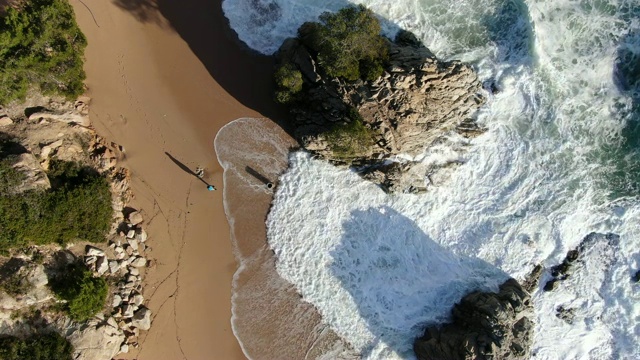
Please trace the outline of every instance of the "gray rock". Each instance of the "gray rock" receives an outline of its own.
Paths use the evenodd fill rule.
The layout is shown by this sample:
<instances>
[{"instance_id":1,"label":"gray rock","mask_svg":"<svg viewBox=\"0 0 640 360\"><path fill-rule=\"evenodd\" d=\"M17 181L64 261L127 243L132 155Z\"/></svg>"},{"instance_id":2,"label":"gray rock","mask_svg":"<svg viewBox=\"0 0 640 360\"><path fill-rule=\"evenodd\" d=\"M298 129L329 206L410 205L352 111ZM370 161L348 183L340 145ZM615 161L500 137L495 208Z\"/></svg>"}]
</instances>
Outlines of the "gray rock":
<instances>
[{"instance_id":1,"label":"gray rock","mask_svg":"<svg viewBox=\"0 0 640 360\"><path fill-rule=\"evenodd\" d=\"M135 239L131 238L127 240L128 243L133 250L136 251L138 250L138 241Z\"/></svg>"},{"instance_id":2,"label":"gray rock","mask_svg":"<svg viewBox=\"0 0 640 360\"><path fill-rule=\"evenodd\" d=\"M147 262L145 258L141 257L136 257L131 263L132 266L137 267L143 267L145 266Z\"/></svg>"},{"instance_id":3,"label":"gray rock","mask_svg":"<svg viewBox=\"0 0 640 360\"><path fill-rule=\"evenodd\" d=\"M120 345L124 340L124 334L116 327L111 326L109 322L103 326L95 327L78 325L81 327L74 330L66 337L74 347L73 359L78 360L104 360L111 359L120 351Z\"/></svg>"},{"instance_id":4,"label":"gray rock","mask_svg":"<svg viewBox=\"0 0 640 360\"><path fill-rule=\"evenodd\" d=\"M123 317L125 318L129 318L133 317L134 313L134 309L132 305L128 304L124 306L123 311Z\"/></svg>"},{"instance_id":5,"label":"gray rock","mask_svg":"<svg viewBox=\"0 0 640 360\"><path fill-rule=\"evenodd\" d=\"M10 117L3 115L1 116L0 117L0 127L5 126L7 126L13 124L13 120Z\"/></svg>"},{"instance_id":6,"label":"gray rock","mask_svg":"<svg viewBox=\"0 0 640 360\"><path fill-rule=\"evenodd\" d=\"M531 320L533 313L530 296L514 279L510 279L501 285L498 293L492 293L474 292L465 296L452 310L453 322L439 328L435 326L428 328L423 336L415 341L414 350L419 360L439 359L440 360L457 359L472 360L507 359L522 360L530 358L530 349L532 344L534 324Z\"/></svg>"},{"instance_id":7,"label":"gray rock","mask_svg":"<svg viewBox=\"0 0 640 360\"><path fill-rule=\"evenodd\" d=\"M105 252L100 249L99 248L88 245L86 247L86 255L89 256L97 256L95 257L101 256L105 256Z\"/></svg>"},{"instance_id":8,"label":"gray rock","mask_svg":"<svg viewBox=\"0 0 640 360\"><path fill-rule=\"evenodd\" d=\"M97 258L96 265L96 270L100 276L106 273L109 269L109 265L106 256L102 256Z\"/></svg>"},{"instance_id":9,"label":"gray rock","mask_svg":"<svg viewBox=\"0 0 640 360\"><path fill-rule=\"evenodd\" d=\"M132 325L137 328L141 330L149 330L151 323L151 311L147 308L141 307L135 314L132 320Z\"/></svg>"},{"instance_id":10,"label":"gray rock","mask_svg":"<svg viewBox=\"0 0 640 360\"><path fill-rule=\"evenodd\" d=\"M143 218L140 212L136 211L131 213L130 213L128 217L129 222L133 225L137 225L143 222Z\"/></svg>"},{"instance_id":11,"label":"gray rock","mask_svg":"<svg viewBox=\"0 0 640 360\"><path fill-rule=\"evenodd\" d=\"M112 260L108 262L109 270L111 274L116 274L120 268L120 266L116 260Z\"/></svg>"},{"instance_id":12,"label":"gray rock","mask_svg":"<svg viewBox=\"0 0 640 360\"><path fill-rule=\"evenodd\" d=\"M129 345L127 344L122 344L119 351L121 353L128 353L129 351Z\"/></svg>"},{"instance_id":13,"label":"gray rock","mask_svg":"<svg viewBox=\"0 0 640 360\"><path fill-rule=\"evenodd\" d=\"M115 308L119 307L122 303L122 297L120 295L116 294L113 298L112 307Z\"/></svg>"},{"instance_id":14,"label":"gray rock","mask_svg":"<svg viewBox=\"0 0 640 360\"><path fill-rule=\"evenodd\" d=\"M37 288L42 287L48 284L48 278L44 270L44 265L36 265L28 271L26 275L26 279L33 287Z\"/></svg>"},{"instance_id":15,"label":"gray rock","mask_svg":"<svg viewBox=\"0 0 640 360\"><path fill-rule=\"evenodd\" d=\"M144 242L147 240L148 236L148 235L144 229L139 228L139 229L136 230L136 239L140 242Z\"/></svg>"},{"instance_id":16,"label":"gray rock","mask_svg":"<svg viewBox=\"0 0 640 360\"><path fill-rule=\"evenodd\" d=\"M127 232L126 237L129 239L133 239L135 236L135 230L132 229Z\"/></svg>"},{"instance_id":17,"label":"gray rock","mask_svg":"<svg viewBox=\"0 0 640 360\"><path fill-rule=\"evenodd\" d=\"M135 294L130 300L130 302L132 302L137 306L139 307L143 303L144 299L142 295L140 294Z\"/></svg>"}]
</instances>

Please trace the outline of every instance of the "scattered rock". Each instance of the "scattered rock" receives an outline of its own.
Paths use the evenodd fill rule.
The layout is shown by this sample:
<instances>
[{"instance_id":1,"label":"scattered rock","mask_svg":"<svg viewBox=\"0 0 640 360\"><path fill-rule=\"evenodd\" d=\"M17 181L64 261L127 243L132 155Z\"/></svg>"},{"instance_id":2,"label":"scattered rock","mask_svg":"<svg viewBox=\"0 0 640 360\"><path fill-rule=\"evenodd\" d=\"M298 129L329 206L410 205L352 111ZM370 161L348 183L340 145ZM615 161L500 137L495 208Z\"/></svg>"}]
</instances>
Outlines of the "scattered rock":
<instances>
[{"instance_id":1,"label":"scattered rock","mask_svg":"<svg viewBox=\"0 0 640 360\"><path fill-rule=\"evenodd\" d=\"M96 262L96 271L97 271L99 275L104 275L109 269L109 265L106 256L102 256L98 258Z\"/></svg>"},{"instance_id":2,"label":"scattered rock","mask_svg":"<svg viewBox=\"0 0 640 360\"><path fill-rule=\"evenodd\" d=\"M564 321L568 324L572 324L574 320L575 316L575 309L568 309L561 306L559 306L556 310L556 317Z\"/></svg>"},{"instance_id":3,"label":"scattered rock","mask_svg":"<svg viewBox=\"0 0 640 360\"><path fill-rule=\"evenodd\" d=\"M123 314L122 314L124 318L129 318L133 317L134 313L134 309L132 305L128 304L124 306L123 310Z\"/></svg>"},{"instance_id":4,"label":"scattered rock","mask_svg":"<svg viewBox=\"0 0 640 360\"><path fill-rule=\"evenodd\" d=\"M109 261L109 270L112 275L117 273L120 268L120 266L116 260L113 260Z\"/></svg>"},{"instance_id":5,"label":"scattered rock","mask_svg":"<svg viewBox=\"0 0 640 360\"><path fill-rule=\"evenodd\" d=\"M119 351L121 353L128 353L129 351L129 345L127 344L122 344Z\"/></svg>"},{"instance_id":6,"label":"scattered rock","mask_svg":"<svg viewBox=\"0 0 640 360\"><path fill-rule=\"evenodd\" d=\"M135 236L135 230L131 229L133 230L129 230L126 236L129 239L133 239Z\"/></svg>"},{"instance_id":7,"label":"scattered rock","mask_svg":"<svg viewBox=\"0 0 640 360\"><path fill-rule=\"evenodd\" d=\"M133 250L136 251L138 250L138 241L132 238L131 238L127 240L128 242L128 243Z\"/></svg>"},{"instance_id":8,"label":"scattered rock","mask_svg":"<svg viewBox=\"0 0 640 360\"><path fill-rule=\"evenodd\" d=\"M533 308L530 300L530 296L514 279L510 279L501 285L498 293L492 293L474 292L465 296L452 310L453 322L439 328L435 326L428 328L423 336L415 341L414 350L419 360L446 359L475 359L479 360L490 359L529 359L533 337L534 323L529 319L533 317Z\"/></svg>"},{"instance_id":9,"label":"scattered rock","mask_svg":"<svg viewBox=\"0 0 640 360\"><path fill-rule=\"evenodd\" d=\"M137 267L144 267L147 263L146 259L142 257L136 257L131 263L132 266Z\"/></svg>"},{"instance_id":10,"label":"scattered rock","mask_svg":"<svg viewBox=\"0 0 640 360\"><path fill-rule=\"evenodd\" d=\"M603 234L593 232L587 235L580 243L576 249L568 251L566 256L562 263L553 267L551 270L552 279L548 280L543 289L545 291L551 291L558 287L560 281L563 281L570 277L574 270L575 263L580 261L580 259L595 243L604 242L611 246L615 246L619 241L619 236L611 233Z\"/></svg>"},{"instance_id":11,"label":"scattered rock","mask_svg":"<svg viewBox=\"0 0 640 360\"><path fill-rule=\"evenodd\" d=\"M133 211L135 212L130 213L128 217L129 222L133 225L137 225L143 222L143 218L139 211Z\"/></svg>"},{"instance_id":12,"label":"scattered rock","mask_svg":"<svg viewBox=\"0 0 640 360\"><path fill-rule=\"evenodd\" d=\"M122 297L120 295L116 294L113 298L112 307L116 308L120 306L122 303Z\"/></svg>"},{"instance_id":13,"label":"scattered rock","mask_svg":"<svg viewBox=\"0 0 640 360\"><path fill-rule=\"evenodd\" d=\"M105 256L105 253L101 249L88 245L86 247L86 255L89 256Z\"/></svg>"},{"instance_id":14,"label":"scattered rock","mask_svg":"<svg viewBox=\"0 0 640 360\"><path fill-rule=\"evenodd\" d=\"M135 313L132 321L132 325L137 328L141 330L149 330L151 323L151 312L148 308L142 307Z\"/></svg>"},{"instance_id":15,"label":"scattered rock","mask_svg":"<svg viewBox=\"0 0 640 360\"><path fill-rule=\"evenodd\" d=\"M0 127L5 126L6 126L10 125L14 123L12 119L7 116L0 116Z\"/></svg>"}]
</instances>

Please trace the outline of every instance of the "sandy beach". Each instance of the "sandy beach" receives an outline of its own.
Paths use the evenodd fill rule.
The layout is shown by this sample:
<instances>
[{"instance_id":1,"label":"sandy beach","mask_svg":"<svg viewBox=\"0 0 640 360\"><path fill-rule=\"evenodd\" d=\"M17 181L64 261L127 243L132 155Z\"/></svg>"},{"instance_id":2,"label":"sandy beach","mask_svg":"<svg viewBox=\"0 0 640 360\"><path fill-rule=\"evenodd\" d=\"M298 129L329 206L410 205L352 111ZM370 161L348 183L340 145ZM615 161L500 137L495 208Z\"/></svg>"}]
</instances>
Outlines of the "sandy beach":
<instances>
[{"instance_id":1,"label":"sandy beach","mask_svg":"<svg viewBox=\"0 0 640 360\"><path fill-rule=\"evenodd\" d=\"M108 0L90 1L71 0L80 26L89 41L86 52L87 94L92 98L90 118L99 133L125 147L125 166L131 170L133 191L136 197L131 205L143 211L156 264L148 273L144 292L154 316L151 330L141 337L140 347L121 357L143 359L240 359L244 357L231 329L231 286L233 274L237 268L229 238L229 228L224 214L222 198L222 169L217 162L212 141L220 128L238 117L268 116L271 59L251 54L240 47L227 30L218 1L147 2L134 1L124 7ZM184 170L181 165L193 170L198 165L206 167L205 181L216 186L220 191L208 192L205 184ZM162 16L167 12L172 14L172 20ZM203 44L212 45L205 52Z\"/></svg>"}]
</instances>

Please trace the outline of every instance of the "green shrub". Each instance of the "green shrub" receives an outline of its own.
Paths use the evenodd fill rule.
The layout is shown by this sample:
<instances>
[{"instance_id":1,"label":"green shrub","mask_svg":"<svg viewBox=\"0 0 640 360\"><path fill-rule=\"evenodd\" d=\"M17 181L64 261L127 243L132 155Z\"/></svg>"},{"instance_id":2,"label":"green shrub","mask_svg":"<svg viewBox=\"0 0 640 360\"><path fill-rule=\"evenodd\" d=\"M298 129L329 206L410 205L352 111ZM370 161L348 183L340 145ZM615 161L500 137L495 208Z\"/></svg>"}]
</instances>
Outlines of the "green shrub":
<instances>
[{"instance_id":1,"label":"green shrub","mask_svg":"<svg viewBox=\"0 0 640 360\"><path fill-rule=\"evenodd\" d=\"M0 360L72 360L73 347L66 339L57 333L52 332L44 334L37 334L30 336L25 339L21 339L13 336L8 336L0 337Z\"/></svg>"},{"instance_id":2,"label":"green shrub","mask_svg":"<svg viewBox=\"0 0 640 360\"><path fill-rule=\"evenodd\" d=\"M373 131L365 126L362 118L356 109L352 108L349 111L349 117L350 121L346 124L342 125L337 125L330 131L326 134L327 142L335 157L340 160L347 161L363 156L368 152L373 144Z\"/></svg>"},{"instance_id":3,"label":"green shrub","mask_svg":"<svg viewBox=\"0 0 640 360\"><path fill-rule=\"evenodd\" d=\"M381 29L379 22L372 11L361 5L345 7L336 13L325 12L320 17L320 23L305 23L298 30L299 37L305 45L317 52L318 64L332 77L342 77L348 80L355 80L361 77L368 79L374 79L382 74L382 64L388 60L388 48L385 40L380 34ZM364 69L365 73L360 72Z\"/></svg>"},{"instance_id":4,"label":"green shrub","mask_svg":"<svg viewBox=\"0 0 640 360\"><path fill-rule=\"evenodd\" d=\"M302 90L303 81L301 72L295 68L292 64L287 63L279 67L275 73L275 79L277 87L276 94L276 101L280 103L289 103L294 97L298 93Z\"/></svg>"},{"instance_id":5,"label":"green shrub","mask_svg":"<svg viewBox=\"0 0 640 360\"><path fill-rule=\"evenodd\" d=\"M71 318L77 321L85 321L103 309L108 291L108 286L105 280L100 277L94 277L93 273L80 264L74 264L69 266L63 274L52 282L52 289L56 295L67 302L65 310L68 312Z\"/></svg>"},{"instance_id":6,"label":"green shrub","mask_svg":"<svg viewBox=\"0 0 640 360\"><path fill-rule=\"evenodd\" d=\"M25 179L25 175L12 167L15 162L14 158L8 157L10 158L0 159L0 194L6 194L10 193L12 189L21 184L24 179Z\"/></svg>"},{"instance_id":7,"label":"green shrub","mask_svg":"<svg viewBox=\"0 0 640 360\"><path fill-rule=\"evenodd\" d=\"M25 294L33 288L33 286L26 278L26 274L21 271L17 271L12 274L3 279L2 278L1 288L8 294L15 297L16 296Z\"/></svg>"},{"instance_id":8,"label":"green shrub","mask_svg":"<svg viewBox=\"0 0 640 360\"><path fill-rule=\"evenodd\" d=\"M0 104L5 104L12 100L24 98L30 87L37 86L41 92L65 95L70 98L76 97L82 93L85 76L83 69L83 56L86 40L75 21L73 10L67 0L27 0L17 9L9 8L4 17L0 19Z\"/></svg>"},{"instance_id":9,"label":"green shrub","mask_svg":"<svg viewBox=\"0 0 640 360\"><path fill-rule=\"evenodd\" d=\"M104 236L109 229L113 216L113 211L111 205L111 195L107 180L90 168L80 168L76 165L54 165L54 169L64 168L61 173L55 173L52 177L52 183L57 185L48 191L29 191L18 194L8 195L0 195L0 250L35 244L39 245L51 243L57 243L63 245L70 241L78 239L94 242L101 242L105 240Z\"/></svg>"}]
</instances>

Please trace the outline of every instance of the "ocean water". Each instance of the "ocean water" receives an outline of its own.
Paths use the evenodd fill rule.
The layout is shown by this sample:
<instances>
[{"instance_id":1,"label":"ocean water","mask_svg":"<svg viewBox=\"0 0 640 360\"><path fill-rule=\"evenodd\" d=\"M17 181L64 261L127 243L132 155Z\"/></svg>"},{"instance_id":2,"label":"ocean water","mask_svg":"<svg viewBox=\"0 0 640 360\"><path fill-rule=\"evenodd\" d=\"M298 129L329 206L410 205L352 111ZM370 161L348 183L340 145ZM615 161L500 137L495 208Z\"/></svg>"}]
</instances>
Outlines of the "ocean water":
<instances>
[{"instance_id":1,"label":"ocean water","mask_svg":"<svg viewBox=\"0 0 640 360\"><path fill-rule=\"evenodd\" d=\"M590 232L619 234L618 243L596 242L579 263L574 274L553 292L533 291L536 324L533 352L535 359L640 359L640 284L632 284L631 277L640 267L640 2L628 0L540 0L536 1L474 0L452 2L443 0L353 1L367 5L381 18L385 34L391 36L400 28L412 31L441 59L460 59L473 65L482 81L494 81L499 90L479 113L478 119L489 131L470 142L468 152L454 148L428 152L424 158L454 157L463 161L449 181L422 195L389 195L346 169L336 168L300 152L291 154L289 171L282 175L267 222L267 238L277 257L276 268L282 278L292 283L305 301L315 306L326 324L366 359L412 359L411 344L426 325L448 320L451 306L470 290L492 290L509 276L521 280L539 262L548 268L556 264ZM279 0L225 0L222 8L240 39L261 53L270 54L305 21L315 20L322 11L338 9L350 3L345 1ZM575 317L571 325L555 316L557 307L574 309ZM541 284L550 276L545 272Z\"/></svg>"}]
</instances>

